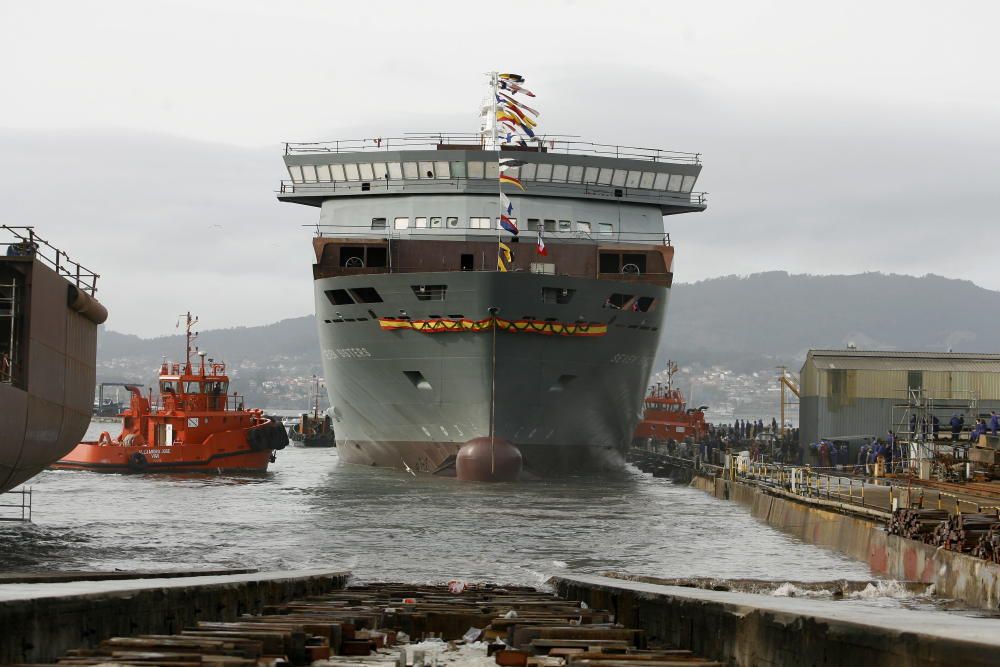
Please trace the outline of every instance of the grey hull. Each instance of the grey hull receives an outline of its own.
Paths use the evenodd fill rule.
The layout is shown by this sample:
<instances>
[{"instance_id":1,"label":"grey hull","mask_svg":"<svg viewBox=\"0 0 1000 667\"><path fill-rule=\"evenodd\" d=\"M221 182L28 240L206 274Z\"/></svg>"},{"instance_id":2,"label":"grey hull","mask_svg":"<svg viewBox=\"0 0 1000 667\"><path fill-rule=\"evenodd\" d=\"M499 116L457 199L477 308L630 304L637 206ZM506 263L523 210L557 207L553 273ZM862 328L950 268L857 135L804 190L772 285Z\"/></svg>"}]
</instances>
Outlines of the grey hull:
<instances>
[{"instance_id":1,"label":"grey hull","mask_svg":"<svg viewBox=\"0 0 1000 667\"><path fill-rule=\"evenodd\" d=\"M493 411L496 437L510 441L522 451L527 471L540 476L617 469L640 416L640 408L661 334L669 290L655 285L526 273L452 272L368 275L326 278L315 281L316 311L328 394L332 403L341 461L434 472L468 440L488 435ZM426 333L411 330L387 331L379 326L379 317L487 319L493 307L500 318L571 323L579 321L608 324L606 335L590 337L547 335L501 331ZM336 289L355 290L374 287L381 302L334 305L325 293ZM604 307L613 293L655 298L654 308L645 313ZM420 301L412 286L448 285L444 300ZM567 303L543 303L542 287L571 290Z\"/></svg>"}]
</instances>

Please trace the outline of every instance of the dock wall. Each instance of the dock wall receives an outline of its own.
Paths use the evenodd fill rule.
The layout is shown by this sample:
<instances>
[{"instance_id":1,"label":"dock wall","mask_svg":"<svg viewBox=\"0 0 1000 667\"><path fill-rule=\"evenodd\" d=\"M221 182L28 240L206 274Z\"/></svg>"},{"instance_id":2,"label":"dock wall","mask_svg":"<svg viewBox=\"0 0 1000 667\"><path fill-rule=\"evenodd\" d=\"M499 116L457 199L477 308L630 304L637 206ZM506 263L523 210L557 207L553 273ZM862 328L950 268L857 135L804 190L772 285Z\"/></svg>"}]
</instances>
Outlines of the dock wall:
<instances>
[{"instance_id":1,"label":"dock wall","mask_svg":"<svg viewBox=\"0 0 1000 667\"><path fill-rule=\"evenodd\" d=\"M802 501L776 496L756 486L739 481L695 475L690 485L712 494L717 498L731 500L748 506L753 516L805 542L831 549L868 564L873 573L884 577L933 584L937 594L961 601L973 607L995 610L1000 608L1000 566L969 555L942 549L913 540L886 533L881 522L814 506Z\"/></svg>"},{"instance_id":2,"label":"dock wall","mask_svg":"<svg viewBox=\"0 0 1000 667\"><path fill-rule=\"evenodd\" d=\"M590 576L566 576L550 580L561 596L586 602L590 607L614 610L616 622L645 630L649 639L662 641L732 667L800 667L804 665L822 665L826 667L923 667L953 665L968 667L995 665L1000 649L993 619L979 619L908 610L852 607L832 602L702 590Z\"/></svg>"},{"instance_id":3,"label":"dock wall","mask_svg":"<svg viewBox=\"0 0 1000 667\"><path fill-rule=\"evenodd\" d=\"M168 634L178 632L200 620L235 620L242 614L260 612L266 606L328 592L345 586L349 575L343 571L306 570L277 573L254 573L234 575L103 581L83 581L0 585L0 664L51 662L70 649L92 646L109 637L139 634Z\"/></svg>"}]
</instances>

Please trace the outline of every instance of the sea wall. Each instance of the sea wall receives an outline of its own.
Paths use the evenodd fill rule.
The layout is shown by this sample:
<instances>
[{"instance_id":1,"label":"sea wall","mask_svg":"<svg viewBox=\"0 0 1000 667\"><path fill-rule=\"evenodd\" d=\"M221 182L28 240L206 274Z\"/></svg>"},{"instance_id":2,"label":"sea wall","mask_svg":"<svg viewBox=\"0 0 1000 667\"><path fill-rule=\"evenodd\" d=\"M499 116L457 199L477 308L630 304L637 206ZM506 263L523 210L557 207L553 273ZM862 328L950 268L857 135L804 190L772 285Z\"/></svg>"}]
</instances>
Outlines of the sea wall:
<instances>
[{"instance_id":1,"label":"sea wall","mask_svg":"<svg viewBox=\"0 0 1000 667\"><path fill-rule=\"evenodd\" d=\"M690 485L722 499L732 500L749 507L753 516L806 542L841 552L853 558L867 563L875 574L890 578L934 584L936 593L979 608L995 610L1000 608L1000 566L969 555L937 548L917 541L886 533L880 521L849 515L808 504L807 499L798 500L777 496L759 487L739 481L696 475Z\"/></svg>"},{"instance_id":2,"label":"sea wall","mask_svg":"<svg viewBox=\"0 0 1000 667\"><path fill-rule=\"evenodd\" d=\"M804 665L822 665L826 667L938 667L945 665L976 667L997 664L1000 647L994 620L892 608L862 608L837 602L714 591L652 584L592 576L564 576L550 580L561 596L586 602L590 607L613 610L617 622L646 631L648 640L658 640L734 667L800 667Z\"/></svg>"},{"instance_id":3,"label":"sea wall","mask_svg":"<svg viewBox=\"0 0 1000 667\"><path fill-rule=\"evenodd\" d=\"M345 587L348 575L345 571L304 570L279 573L258 573L234 575L181 577L172 579L146 579L17 584L0 584L0 664L51 662L70 649L97 645L102 639L122 635L175 633L204 619L232 621L242 614L262 611L265 606Z\"/></svg>"}]
</instances>

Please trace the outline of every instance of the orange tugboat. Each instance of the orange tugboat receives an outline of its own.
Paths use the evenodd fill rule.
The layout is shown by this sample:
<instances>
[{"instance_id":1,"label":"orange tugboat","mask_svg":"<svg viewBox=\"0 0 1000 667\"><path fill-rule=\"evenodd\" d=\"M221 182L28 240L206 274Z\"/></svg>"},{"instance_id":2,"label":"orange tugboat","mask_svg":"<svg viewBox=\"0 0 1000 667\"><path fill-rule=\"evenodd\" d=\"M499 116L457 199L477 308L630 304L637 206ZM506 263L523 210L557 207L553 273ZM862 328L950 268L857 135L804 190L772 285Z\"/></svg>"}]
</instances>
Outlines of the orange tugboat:
<instances>
[{"instance_id":1,"label":"orange tugboat","mask_svg":"<svg viewBox=\"0 0 1000 667\"><path fill-rule=\"evenodd\" d=\"M687 408L685 398L679 389L672 388L672 379L678 368L675 362L668 361L668 380L666 386L659 383L651 388L644 401L644 411L643 418L636 430L633 442L642 443L648 441L656 443L681 442L688 438L696 443L706 435L707 428L703 413L707 406L696 408Z\"/></svg>"},{"instance_id":2,"label":"orange tugboat","mask_svg":"<svg viewBox=\"0 0 1000 667\"><path fill-rule=\"evenodd\" d=\"M186 326L187 350L184 364L163 362L159 374L159 400L144 396L139 386L126 386L131 394L130 407L122 413L122 430L115 438L105 431L96 442L82 442L65 457L51 467L56 468L116 472L266 471L269 463L275 460L274 451L282 449L288 444L287 434L278 420L264 415L260 409L245 409L241 396L228 394L229 379L224 364L209 359L207 365L204 352L197 352L200 359L197 365L192 365L192 327L197 321L188 312Z\"/></svg>"}]
</instances>

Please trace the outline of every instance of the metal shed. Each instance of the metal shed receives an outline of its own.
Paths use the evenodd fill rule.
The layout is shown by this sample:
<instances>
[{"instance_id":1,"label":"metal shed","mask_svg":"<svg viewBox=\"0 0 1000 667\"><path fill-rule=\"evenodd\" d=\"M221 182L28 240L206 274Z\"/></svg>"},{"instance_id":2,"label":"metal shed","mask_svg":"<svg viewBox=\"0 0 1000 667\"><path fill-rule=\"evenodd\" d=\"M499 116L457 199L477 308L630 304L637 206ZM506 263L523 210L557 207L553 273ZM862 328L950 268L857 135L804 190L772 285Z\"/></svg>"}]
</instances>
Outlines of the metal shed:
<instances>
[{"instance_id":1,"label":"metal shed","mask_svg":"<svg viewBox=\"0 0 1000 667\"><path fill-rule=\"evenodd\" d=\"M823 438L862 434L884 437L889 429L899 430L894 421L900 418L900 407L907 405L909 390L919 390L933 406L933 414L939 418L944 428L954 413L963 415L968 426L976 417L988 415L992 409L1000 411L1000 354L846 350L809 350L800 375L800 441L804 447Z\"/></svg>"}]
</instances>

